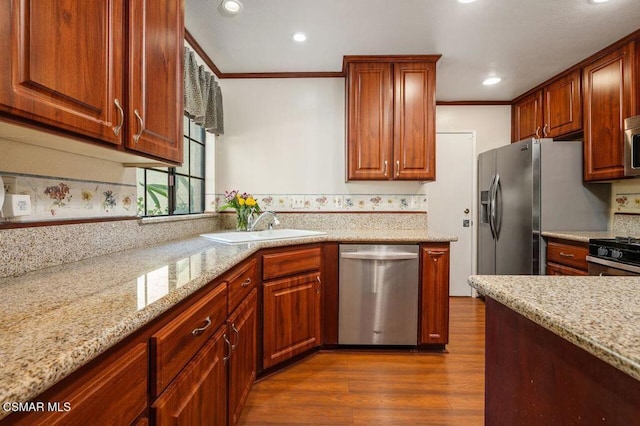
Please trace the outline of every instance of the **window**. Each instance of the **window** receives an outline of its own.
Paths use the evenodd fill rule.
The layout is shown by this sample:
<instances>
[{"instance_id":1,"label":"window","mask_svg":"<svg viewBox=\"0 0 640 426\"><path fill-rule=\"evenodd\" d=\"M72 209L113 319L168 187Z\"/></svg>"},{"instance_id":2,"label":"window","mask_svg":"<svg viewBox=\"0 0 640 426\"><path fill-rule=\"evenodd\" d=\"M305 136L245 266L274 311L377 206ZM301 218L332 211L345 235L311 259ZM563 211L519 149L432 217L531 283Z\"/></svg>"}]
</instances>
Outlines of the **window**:
<instances>
[{"instance_id":1,"label":"window","mask_svg":"<svg viewBox=\"0 0 640 426\"><path fill-rule=\"evenodd\" d=\"M155 216L200 213L204 211L205 154L205 130L188 118L184 116L184 152L183 163L181 167L137 169L138 199L138 216Z\"/></svg>"}]
</instances>

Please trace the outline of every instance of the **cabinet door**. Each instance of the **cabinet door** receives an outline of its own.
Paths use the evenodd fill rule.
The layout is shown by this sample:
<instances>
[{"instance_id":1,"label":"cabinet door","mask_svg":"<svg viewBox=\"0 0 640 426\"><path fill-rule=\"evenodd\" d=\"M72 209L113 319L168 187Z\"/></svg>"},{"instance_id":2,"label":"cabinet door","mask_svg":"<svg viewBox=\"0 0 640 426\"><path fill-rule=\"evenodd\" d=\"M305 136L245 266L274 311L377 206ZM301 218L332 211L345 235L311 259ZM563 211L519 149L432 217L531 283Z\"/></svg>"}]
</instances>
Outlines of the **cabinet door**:
<instances>
[{"instance_id":1,"label":"cabinet door","mask_svg":"<svg viewBox=\"0 0 640 426\"><path fill-rule=\"evenodd\" d=\"M223 325L205 345L155 402L151 407L152 423L159 426L168 425L226 425L227 395L225 356L227 348L224 340L226 329Z\"/></svg>"},{"instance_id":2,"label":"cabinet door","mask_svg":"<svg viewBox=\"0 0 640 426\"><path fill-rule=\"evenodd\" d=\"M183 39L184 35L183 22L183 0L154 1L140 0L131 3L129 19L129 106L127 110L128 130L126 145L129 149L152 155L178 164L183 161L182 141L183 109Z\"/></svg>"},{"instance_id":3,"label":"cabinet door","mask_svg":"<svg viewBox=\"0 0 640 426\"><path fill-rule=\"evenodd\" d=\"M583 68L584 102L583 108L584 130L584 181L592 181L612 179L624 176L624 119L636 113L632 94L633 82L634 54L634 42L591 63Z\"/></svg>"},{"instance_id":4,"label":"cabinet door","mask_svg":"<svg viewBox=\"0 0 640 426\"><path fill-rule=\"evenodd\" d=\"M448 344L449 312L449 243L434 243L422 246L422 257L421 290L419 340L419 344Z\"/></svg>"},{"instance_id":5,"label":"cabinet door","mask_svg":"<svg viewBox=\"0 0 640 426\"><path fill-rule=\"evenodd\" d=\"M263 305L264 309L263 324L263 368L268 368L321 344L321 282L319 273L315 273L268 282L263 285Z\"/></svg>"},{"instance_id":6,"label":"cabinet door","mask_svg":"<svg viewBox=\"0 0 640 426\"><path fill-rule=\"evenodd\" d=\"M582 115L581 92L581 72L577 70L547 85L543 90L544 108L544 117L543 136L553 138L582 130Z\"/></svg>"},{"instance_id":7,"label":"cabinet door","mask_svg":"<svg viewBox=\"0 0 640 426\"><path fill-rule=\"evenodd\" d=\"M124 108L123 89L124 16L122 0L109 0L97 2L78 0L32 1L22 0L0 0L0 7L0 67L3 71L0 77L0 109L13 115L114 144L122 144L122 125L124 118L115 102Z\"/></svg>"},{"instance_id":8,"label":"cabinet door","mask_svg":"<svg viewBox=\"0 0 640 426\"><path fill-rule=\"evenodd\" d=\"M243 407L256 377L257 360L257 289L254 288L248 298L243 302L229 318L227 322L227 331L232 343L232 352L229 362L229 395L228 402L229 424L234 425L238 422Z\"/></svg>"},{"instance_id":9,"label":"cabinet door","mask_svg":"<svg viewBox=\"0 0 640 426\"><path fill-rule=\"evenodd\" d=\"M386 180L391 179L393 171L392 159L393 151L392 142L393 98L392 75L392 63L353 63L348 65L347 86L347 180Z\"/></svg>"},{"instance_id":10,"label":"cabinet door","mask_svg":"<svg viewBox=\"0 0 640 426\"><path fill-rule=\"evenodd\" d=\"M513 105L512 110L512 142L516 142L524 139L542 136L542 124L543 120L542 105L542 91L536 91L536 92L522 99Z\"/></svg>"},{"instance_id":11,"label":"cabinet door","mask_svg":"<svg viewBox=\"0 0 640 426\"><path fill-rule=\"evenodd\" d=\"M393 180L435 180L435 63L394 63L394 95L395 99L394 108L394 149Z\"/></svg>"}]
</instances>

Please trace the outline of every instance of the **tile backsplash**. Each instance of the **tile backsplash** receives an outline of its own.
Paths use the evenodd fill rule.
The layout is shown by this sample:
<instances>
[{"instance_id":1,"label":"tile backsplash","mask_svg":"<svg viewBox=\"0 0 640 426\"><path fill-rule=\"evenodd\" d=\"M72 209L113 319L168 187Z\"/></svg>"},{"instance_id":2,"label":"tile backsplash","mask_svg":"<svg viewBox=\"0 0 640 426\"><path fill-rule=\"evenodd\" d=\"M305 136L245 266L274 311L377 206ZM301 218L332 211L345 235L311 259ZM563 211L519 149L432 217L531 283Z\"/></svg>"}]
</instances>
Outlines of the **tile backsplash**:
<instances>
[{"instance_id":1,"label":"tile backsplash","mask_svg":"<svg viewBox=\"0 0 640 426\"><path fill-rule=\"evenodd\" d=\"M137 212L136 191L135 185L58 177L22 174L0 172L6 186L11 186L11 193L30 195L32 214L8 220L12 222L54 221L64 219L80 219L136 216Z\"/></svg>"},{"instance_id":2,"label":"tile backsplash","mask_svg":"<svg viewBox=\"0 0 640 426\"><path fill-rule=\"evenodd\" d=\"M293 194L253 194L262 210L271 210L279 212L371 212L404 211L427 212L427 197L423 194ZM225 203L224 194L217 194L209 207L213 210L217 210Z\"/></svg>"}]
</instances>

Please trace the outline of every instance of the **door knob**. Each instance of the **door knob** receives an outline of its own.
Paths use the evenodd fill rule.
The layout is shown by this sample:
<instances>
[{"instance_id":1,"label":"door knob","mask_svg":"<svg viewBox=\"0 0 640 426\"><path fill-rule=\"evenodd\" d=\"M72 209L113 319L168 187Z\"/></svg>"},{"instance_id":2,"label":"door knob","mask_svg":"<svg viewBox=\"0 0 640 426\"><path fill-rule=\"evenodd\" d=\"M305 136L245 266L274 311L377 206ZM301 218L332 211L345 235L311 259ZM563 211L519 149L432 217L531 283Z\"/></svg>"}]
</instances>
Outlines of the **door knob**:
<instances>
[{"instance_id":1,"label":"door knob","mask_svg":"<svg viewBox=\"0 0 640 426\"><path fill-rule=\"evenodd\" d=\"M469 214L470 212L470 211L467 207L464 211L465 214Z\"/></svg>"}]
</instances>

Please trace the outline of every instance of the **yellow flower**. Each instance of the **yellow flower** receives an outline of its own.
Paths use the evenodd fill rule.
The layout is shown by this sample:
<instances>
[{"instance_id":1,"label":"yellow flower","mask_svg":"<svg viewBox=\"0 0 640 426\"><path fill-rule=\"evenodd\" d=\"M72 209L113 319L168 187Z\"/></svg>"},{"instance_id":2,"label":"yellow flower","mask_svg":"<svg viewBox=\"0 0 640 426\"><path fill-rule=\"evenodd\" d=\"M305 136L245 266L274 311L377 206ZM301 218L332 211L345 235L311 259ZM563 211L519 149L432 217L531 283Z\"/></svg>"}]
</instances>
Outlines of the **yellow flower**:
<instances>
[{"instance_id":1,"label":"yellow flower","mask_svg":"<svg viewBox=\"0 0 640 426\"><path fill-rule=\"evenodd\" d=\"M250 207L252 207L256 205L257 203L255 199L251 197L250 197L246 199L246 205Z\"/></svg>"},{"instance_id":2,"label":"yellow flower","mask_svg":"<svg viewBox=\"0 0 640 426\"><path fill-rule=\"evenodd\" d=\"M239 197L238 200L238 204L241 206L245 205L245 200L243 198Z\"/></svg>"}]
</instances>

